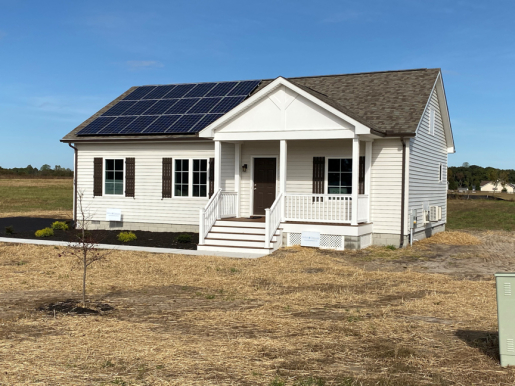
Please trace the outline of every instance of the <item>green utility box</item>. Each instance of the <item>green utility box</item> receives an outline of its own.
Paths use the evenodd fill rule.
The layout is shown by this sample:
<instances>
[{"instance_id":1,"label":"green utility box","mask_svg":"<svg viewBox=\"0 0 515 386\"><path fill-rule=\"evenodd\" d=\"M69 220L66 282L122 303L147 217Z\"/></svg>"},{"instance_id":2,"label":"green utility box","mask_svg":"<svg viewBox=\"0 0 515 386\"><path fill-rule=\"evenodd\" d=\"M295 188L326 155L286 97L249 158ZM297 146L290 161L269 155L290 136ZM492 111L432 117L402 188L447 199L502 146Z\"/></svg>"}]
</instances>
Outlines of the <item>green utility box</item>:
<instances>
[{"instance_id":1,"label":"green utility box","mask_svg":"<svg viewBox=\"0 0 515 386\"><path fill-rule=\"evenodd\" d=\"M495 273L496 280L499 336L500 356L501 366L515 366L515 273Z\"/></svg>"}]
</instances>

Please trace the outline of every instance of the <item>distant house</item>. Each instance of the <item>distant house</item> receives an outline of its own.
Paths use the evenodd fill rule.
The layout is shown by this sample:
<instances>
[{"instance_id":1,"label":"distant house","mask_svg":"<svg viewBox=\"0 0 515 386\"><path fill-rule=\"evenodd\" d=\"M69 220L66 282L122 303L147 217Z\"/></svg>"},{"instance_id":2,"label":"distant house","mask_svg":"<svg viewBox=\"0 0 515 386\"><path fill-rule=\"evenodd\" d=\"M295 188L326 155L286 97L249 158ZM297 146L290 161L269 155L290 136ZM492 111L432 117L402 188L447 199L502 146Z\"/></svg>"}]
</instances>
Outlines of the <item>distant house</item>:
<instances>
[{"instance_id":1,"label":"distant house","mask_svg":"<svg viewBox=\"0 0 515 386\"><path fill-rule=\"evenodd\" d=\"M466 187L459 187L458 190L459 193L466 193L470 190Z\"/></svg>"},{"instance_id":2,"label":"distant house","mask_svg":"<svg viewBox=\"0 0 515 386\"><path fill-rule=\"evenodd\" d=\"M515 190L515 185L510 183L508 183L503 187L499 180L496 184L494 181L482 181L480 185L482 193L483 192L488 192L492 193L497 192L502 192L504 188L506 189L507 193L511 193L513 194Z\"/></svg>"},{"instance_id":3,"label":"distant house","mask_svg":"<svg viewBox=\"0 0 515 386\"><path fill-rule=\"evenodd\" d=\"M363 248L372 244L406 246L410 232L410 215L418 215L414 237L420 239L446 229L447 156L455 150L441 72L438 68L415 70L244 81L132 87L61 140L74 146L76 175L75 196L80 191L91 218L90 229L119 229L199 232L199 249L220 252L270 253L282 245L296 245L307 239L305 231L319 234L320 247L339 249ZM77 216L77 197L74 206Z\"/></svg>"}]
</instances>

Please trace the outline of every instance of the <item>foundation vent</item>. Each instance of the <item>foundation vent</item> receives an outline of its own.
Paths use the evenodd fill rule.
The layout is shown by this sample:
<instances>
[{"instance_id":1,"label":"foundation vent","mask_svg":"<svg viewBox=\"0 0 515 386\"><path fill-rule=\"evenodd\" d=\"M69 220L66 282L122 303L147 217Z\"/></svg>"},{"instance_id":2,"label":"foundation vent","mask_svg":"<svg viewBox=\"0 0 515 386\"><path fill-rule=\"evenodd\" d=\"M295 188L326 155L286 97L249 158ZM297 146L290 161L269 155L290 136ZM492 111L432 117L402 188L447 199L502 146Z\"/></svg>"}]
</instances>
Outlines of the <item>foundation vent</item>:
<instances>
[{"instance_id":1,"label":"foundation vent","mask_svg":"<svg viewBox=\"0 0 515 386\"><path fill-rule=\"evenodd\" d=\"M335 249L340 250L344 249L344 236L339 235L321 234L320 237L320 248L325 249ZM288 246L301 245L301 233L295 233L291 232L293 233L288 233L287 244Z\"/></svg>"}]
</instances>

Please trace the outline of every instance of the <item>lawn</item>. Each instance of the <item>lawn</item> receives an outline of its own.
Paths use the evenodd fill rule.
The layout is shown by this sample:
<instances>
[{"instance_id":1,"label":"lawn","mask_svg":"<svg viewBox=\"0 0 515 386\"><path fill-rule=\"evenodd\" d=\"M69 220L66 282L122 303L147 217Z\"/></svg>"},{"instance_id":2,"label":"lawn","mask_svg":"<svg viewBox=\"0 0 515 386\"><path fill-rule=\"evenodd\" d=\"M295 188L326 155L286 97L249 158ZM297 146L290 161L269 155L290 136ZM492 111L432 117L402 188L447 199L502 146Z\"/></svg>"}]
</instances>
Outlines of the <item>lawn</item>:
<instances>
[{"instance_id":1,"label":"lawn","mask_svg":"<svg viewBox=\"0 0 515 386\"><path fill-rule=\"evenodd\" d=\"M506 230L511 231L515 230L515 202L491 200L448 200L448 216L447 229L472 229L495 230Z\"/></svg>"},{"instance_id":2,"label":"lawn","mask_svg":"<svg viewBox=\"0 0 515 386\"><path fill-rule=\"evenodd\" d=\"M0 179L0 217L19 216L31 216L70 217L73 206L73 179Z\"/></svg>"},{"instance_id":3,"label":"lawn","mask_svg":"<svg viewBox=\"0 0 515 386\"><path fill-rule=\"evenodd\" d=\"M495 288L491 275L469 280L451 275L431 274L408 268L411 255L421 262L438 246L420 242L414 249L392 250L377 247L361 251L326 251L303 248L287 248L261 259L236 259L117 251L91 270L88 279L91 301L111 304L116 310L100 315L65 315L36 311L36 307L53 301L79 297L81 271L55 247L0 244L0 358L2 365L0 384L85 385L340 385L344 386L491 385L506 385L515 383L515 369L501 369L498 364ZM364 266L375 262L393 264L390 269ZM443 260L448 268L452 259L448 256ZM457 265L467 259L455 259Z\"/></svg>"}]
</instances>

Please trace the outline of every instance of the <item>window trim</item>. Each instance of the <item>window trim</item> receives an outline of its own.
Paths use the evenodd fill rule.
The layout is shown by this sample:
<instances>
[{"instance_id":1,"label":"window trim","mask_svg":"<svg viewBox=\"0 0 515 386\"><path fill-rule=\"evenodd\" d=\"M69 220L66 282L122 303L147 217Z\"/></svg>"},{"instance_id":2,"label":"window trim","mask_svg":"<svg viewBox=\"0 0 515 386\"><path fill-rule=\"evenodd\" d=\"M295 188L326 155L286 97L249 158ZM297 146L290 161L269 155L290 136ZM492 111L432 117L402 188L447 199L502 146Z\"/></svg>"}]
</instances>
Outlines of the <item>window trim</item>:
<instances>
[{"instance_id":1,"label":"window trim","mask_svg":"<svg viewBox=\"0 0 515 386\"><path fill-rule=\"evenodd\" d=\"M209 199L209 174L210 168L209 161L209 157L172 157L172 198L183 199L189 199L202 200ZM206 178L206 196L193 196L193 160L206 160L207 164L207 168L206 170L207 174ZM175 164L175 160L188 160L188 196L177 196L175 193L175 171L176 173Z\"/></svg>"},{"instance_id":2,"label":"window trim","mask_svg":"<svg viewBox=\"0 0 515 386\"><path fill-rule=\"evenodd\" d=\"M329 174L328 168L329 160L332 159L336 159L340 160L343 159L352 160L352 157L325 157L325 163L324 184L324 190L325 194L329 195L328 190L329 186L328 181L328 172ZM352 196L352 193L348 193L344 195ZM352 176L353 171L351 170L349 174ZM353 189L352 182L350 188ZM359 185L357 188L359 189Z\"/></svg>"},{"instance_id":3,"label":"window trim","mask_svg":"<svg viewBox=\"0 0 515 386\"><path fill-rule=\"evenodd\" d=\"M126 157L121 157L111 158L103 157L102 172L102 182L103 192L102 196L105 197L125 197L126 173L126 167L125 160L126 162ZM105 178L106 180L106 161L108 160L122 160L123 164L123 190L122 194L107 194L106 191ZM133 197L128 197L131 198Z\"/></svg>"}]
</instances>

